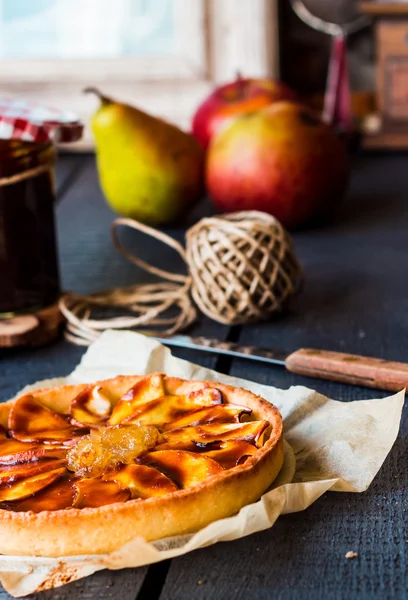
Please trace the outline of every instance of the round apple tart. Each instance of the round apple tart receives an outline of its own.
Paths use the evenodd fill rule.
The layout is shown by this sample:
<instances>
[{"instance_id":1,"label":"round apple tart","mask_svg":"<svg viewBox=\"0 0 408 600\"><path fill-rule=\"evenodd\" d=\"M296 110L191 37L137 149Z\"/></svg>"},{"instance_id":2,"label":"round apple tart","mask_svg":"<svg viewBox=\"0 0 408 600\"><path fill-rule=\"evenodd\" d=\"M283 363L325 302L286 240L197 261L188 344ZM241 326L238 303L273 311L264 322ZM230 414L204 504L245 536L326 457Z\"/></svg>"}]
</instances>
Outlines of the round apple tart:
<instances>
[{"instance_id":1,"label":"round apple tart","mask_svg":"<svg viewBox=\"0 0 408 600\"><path fill-rule=\"evenodd\" d=\"M257 500L275 479L283 463L282 417L275 406L245 390L214 382L184 380L157 373L147 376L120 376L92 384L70 385L35 391L0 406L0 554L53 557L111 552L138 536L150 541L195 531L216 520L233 515L243 506Z\"/></svg>"}]
</instances>

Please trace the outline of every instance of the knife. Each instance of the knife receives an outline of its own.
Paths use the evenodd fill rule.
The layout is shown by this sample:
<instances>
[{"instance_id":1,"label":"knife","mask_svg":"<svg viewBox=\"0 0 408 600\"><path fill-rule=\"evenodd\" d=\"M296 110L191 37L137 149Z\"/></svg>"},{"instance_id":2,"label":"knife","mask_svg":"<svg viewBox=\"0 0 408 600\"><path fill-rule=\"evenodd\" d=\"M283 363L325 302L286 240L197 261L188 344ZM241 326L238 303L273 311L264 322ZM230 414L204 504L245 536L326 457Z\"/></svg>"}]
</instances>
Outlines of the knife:
<instances>
[{"instance_id":1,"label":"knife","mask_svg":"<svg viewBox=\"0 0 408 600\"><path fill-rule=\"evenodd\" d=\"M165 345L172 347L179 347L256 361L285 367L290 371L297 374L388 391L399 391L404 388L408 387L408 364L344 353L314 349L302 348L288 355L284 353L254 346L236 344L203 337L193 337L181 335L175 335L167 338L154 337L156 340Z\"/></svg>"}]
</instances>

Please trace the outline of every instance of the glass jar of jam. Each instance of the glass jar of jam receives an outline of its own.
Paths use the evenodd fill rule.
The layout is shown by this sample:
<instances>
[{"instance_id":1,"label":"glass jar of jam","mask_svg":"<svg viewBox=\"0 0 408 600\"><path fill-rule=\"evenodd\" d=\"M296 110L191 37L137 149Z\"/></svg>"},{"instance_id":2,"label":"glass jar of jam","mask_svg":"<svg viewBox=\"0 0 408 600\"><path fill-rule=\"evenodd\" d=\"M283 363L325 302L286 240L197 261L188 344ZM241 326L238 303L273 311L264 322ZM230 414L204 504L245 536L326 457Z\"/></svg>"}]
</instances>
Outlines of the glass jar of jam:
<instances>
[{"instance_id":1,"label":"glass jar of jam","mask_svg":"<svg viewBox=\"0 0 408 600\"><path fill-rule=\"evenodd\" d=\"M54 216L55 195L54 172L55 151L52 143L35 143L3 138L0 142L0 318L23 312L30 312L51 304L57 300L60 292Z\"/></svg>"}]
</instances>

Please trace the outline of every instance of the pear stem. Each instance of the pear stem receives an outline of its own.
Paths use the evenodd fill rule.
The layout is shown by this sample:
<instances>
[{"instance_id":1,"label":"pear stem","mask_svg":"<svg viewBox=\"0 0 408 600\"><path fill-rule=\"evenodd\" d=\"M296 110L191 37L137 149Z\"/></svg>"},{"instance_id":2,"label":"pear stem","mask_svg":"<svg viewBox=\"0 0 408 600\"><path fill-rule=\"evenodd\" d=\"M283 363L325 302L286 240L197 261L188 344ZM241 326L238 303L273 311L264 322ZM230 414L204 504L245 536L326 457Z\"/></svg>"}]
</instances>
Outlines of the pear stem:
<instances>
[{"instance_id":1,"label":"pear stem","mask_svg":"<svg viewBox=\"0 0 408 600\"><path fill-rule=\"evenodd\" d=\"M101 91L94 87L88 87L83 90L83 93L92 93L96 95L100 100L102 104L103 105L107 105L112 103L113 101L112 99L106 96L100 92Z\"/></svg>"}]
</instances>

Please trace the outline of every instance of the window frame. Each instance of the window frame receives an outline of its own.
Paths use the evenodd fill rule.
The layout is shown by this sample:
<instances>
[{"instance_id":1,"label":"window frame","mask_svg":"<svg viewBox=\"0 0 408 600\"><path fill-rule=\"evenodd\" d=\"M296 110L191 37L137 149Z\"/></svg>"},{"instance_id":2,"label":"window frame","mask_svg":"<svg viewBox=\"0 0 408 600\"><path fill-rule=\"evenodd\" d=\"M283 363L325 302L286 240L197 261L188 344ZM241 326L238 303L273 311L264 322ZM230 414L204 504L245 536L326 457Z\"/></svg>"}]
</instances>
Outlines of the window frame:
<instances>
[{"instance_id":1,"label":"window frame","mask_svg":"<svg viewBox=\"0 0 408 600\"><path fill-rule=\"evenodd\" d=\"M173 0L179 43L179 51L176 56L114 59L76 60L30 60L6 59L0 60L0 92L3 97L18 96L25 99L73 111L87 124L96 106L95 98L81 93L85 86L99 87L105 94L133 104L188 129L193 112L201 100L217 85L233 79L238 71L244 76L265 77L278 75L278 36L276 0ZM93 148L92 136L87 125L83 140L72 146L79 150L89 150Z\"/></svg>"}]
</instances>

